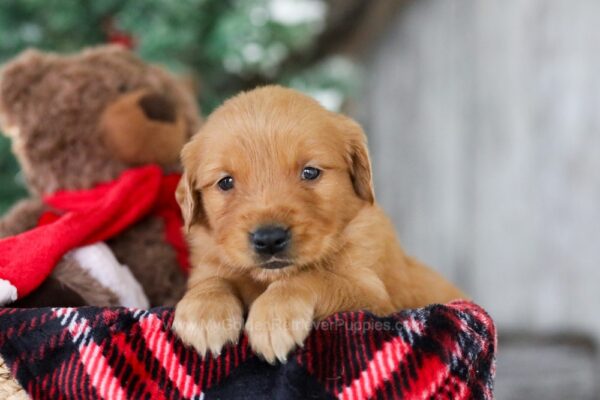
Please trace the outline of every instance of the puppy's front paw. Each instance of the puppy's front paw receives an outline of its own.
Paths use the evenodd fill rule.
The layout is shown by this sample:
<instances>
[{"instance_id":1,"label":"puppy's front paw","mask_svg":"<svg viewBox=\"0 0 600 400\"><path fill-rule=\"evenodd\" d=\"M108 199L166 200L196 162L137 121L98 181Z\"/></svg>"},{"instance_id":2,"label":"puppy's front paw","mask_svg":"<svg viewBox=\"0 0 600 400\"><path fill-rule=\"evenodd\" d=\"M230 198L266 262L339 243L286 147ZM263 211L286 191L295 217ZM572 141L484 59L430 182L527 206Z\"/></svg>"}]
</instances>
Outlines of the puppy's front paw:
<instances>
[{"instance_id":1,"label":"puppy's front paw","mask_svg":"<svg viewBox=\"0 0 600 400\"><path fill-rule=\"evenodd\" d=\"M257 298L251 306L245 328L251 346L255 353L261 356L270 363L274 363L276 359L286 363L289 352L297 346L302 346L312 327L314 312L314 306L300 298L285 297L286 301L282 303L282 298L266 293Z\"/></svg>"},{"instance_id":2,"label":"puppy's front paw","mask_svg":"<svg viewBox=\"0 0 600 400\"><path fill-rule=\"evenodd\" d=\"M172 328L184 343L193 347L204 357L209 350L214 356L219 355L224 345L228 343L237 343L243 324L243 309L241 303L236 297L229 295L215 295L203 297L185 297L177 304Z\"/></svg>"}]
</instances>

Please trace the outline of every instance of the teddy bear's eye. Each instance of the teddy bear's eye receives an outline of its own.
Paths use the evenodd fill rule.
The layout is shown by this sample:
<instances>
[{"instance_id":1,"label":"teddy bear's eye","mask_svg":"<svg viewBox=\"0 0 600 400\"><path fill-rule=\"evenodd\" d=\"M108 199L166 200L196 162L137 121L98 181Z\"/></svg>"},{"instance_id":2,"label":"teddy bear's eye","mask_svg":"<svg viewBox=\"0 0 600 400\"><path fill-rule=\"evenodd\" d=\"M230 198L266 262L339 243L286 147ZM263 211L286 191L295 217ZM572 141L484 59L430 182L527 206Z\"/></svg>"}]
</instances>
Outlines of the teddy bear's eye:
<instances>
[{"instance_id":1,"label":"teddy bear's eye","mask_svg":"<svg viewBox=\"0 0 600 400\"><path fill-rule=\"evenodd\" d=\"M129 89L127 84L125 83L121 83L120 85L119 83L118 89L117 87L118 92L123 93L127 92L128 90Z\"/></svg>"}]
</instances>

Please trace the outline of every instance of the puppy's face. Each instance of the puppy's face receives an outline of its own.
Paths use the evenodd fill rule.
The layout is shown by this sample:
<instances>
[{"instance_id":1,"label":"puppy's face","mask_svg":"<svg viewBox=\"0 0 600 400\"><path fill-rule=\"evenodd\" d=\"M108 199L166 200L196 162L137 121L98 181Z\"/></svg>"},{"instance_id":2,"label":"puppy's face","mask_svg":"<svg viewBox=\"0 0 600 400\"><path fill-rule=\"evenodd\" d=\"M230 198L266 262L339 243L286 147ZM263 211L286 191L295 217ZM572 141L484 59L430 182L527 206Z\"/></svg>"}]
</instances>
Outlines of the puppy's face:
<instances>
[{"instance_id":1,"label":"puppy's face","mask_svg":"<svg viewBox=\"0 0 600 400\"><path fill-rule=\"evenodd\" d=\"M228 101L211 115L202 129L184 148L182 157L185 170L177 195L192 242L195 229L201 229L207 236L215 253L224 267L249 272L259 279L272 279L297 269L326 262L336 251L340 235L361 207L373 203L373 196L370 166L363 133L359 125L347 118L327 111L310 98L291 90L278 87L266 87L242 94Z\"/></svg>"}]
</instances>

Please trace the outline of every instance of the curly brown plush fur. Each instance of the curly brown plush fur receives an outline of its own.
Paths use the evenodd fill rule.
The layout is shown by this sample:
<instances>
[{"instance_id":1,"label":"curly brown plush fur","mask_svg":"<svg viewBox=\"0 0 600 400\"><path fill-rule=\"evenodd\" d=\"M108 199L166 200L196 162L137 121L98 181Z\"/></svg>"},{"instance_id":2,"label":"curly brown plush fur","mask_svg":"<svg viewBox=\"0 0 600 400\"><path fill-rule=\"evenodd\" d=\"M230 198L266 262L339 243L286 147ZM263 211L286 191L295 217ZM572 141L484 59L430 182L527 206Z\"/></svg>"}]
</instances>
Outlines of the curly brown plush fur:
<instances>
[{"instance_id":1,"label":"curly brown plush fur","mask_svg":"<svg viewBox=\"0 0 600 400\"><path fill-rule=\"evenodd\" d=\"M65 57L29 49L0 70L0 126L13 140L13 150L20 163L33 198L18 203L0 222L0 237L17 234L32 228L45 208L38 197L55 191L92 188L97 183L114 179L127 168L147 163L158 163L166 171L179 170L179 150L199 126L199 116L195 100L179 82L160 68L144 63L128 51L116 46L102 46ZM128 265L145 290L152 305L174 304L182 293L184 282L173 249L165 242L162 221L150 216L108 242L120 263ZM63 287L72 289L90 305L115 305L116 297L98 288L82 273L73 274L73 264L65 264L63 259L52 275ZM51 292L45 293L32 294L38 298L36 303L43 303Z\"/></svg>"}]
</instances>

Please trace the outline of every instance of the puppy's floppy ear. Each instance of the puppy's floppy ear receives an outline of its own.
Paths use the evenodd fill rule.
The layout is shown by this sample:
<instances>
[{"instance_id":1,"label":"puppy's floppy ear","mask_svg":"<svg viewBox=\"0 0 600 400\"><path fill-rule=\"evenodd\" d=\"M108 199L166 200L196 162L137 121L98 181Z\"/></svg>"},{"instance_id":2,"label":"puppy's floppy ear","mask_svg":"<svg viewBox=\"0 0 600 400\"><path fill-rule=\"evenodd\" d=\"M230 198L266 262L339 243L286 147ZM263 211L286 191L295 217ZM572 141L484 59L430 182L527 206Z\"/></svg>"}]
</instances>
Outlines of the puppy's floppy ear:
<instances>
[{"instance_id":1,"label":"puppy's floppy ear","mask_svg":"<svg viewBox=\"0 0 600 400\"><path fill-rule=\"evenodd\" d=\"M202 197L201 193L196 187L195 176L197 169L193 152L194 141L193 140L184 146L181 155L182 162L185 171L179 183L175 193L176 199L181 209L186 232L189 232L192 225L197 224L207 224L207 221L202 202Z\"/></svg>"},{"instance_id":2,"label":"puppy's floppy ear","mask_svg":"<svg viewBox=\"0 0 600 400\"><path fill-rule=\"evenodd\" d=\"M177 187L175 195L177 201L181 209L184 221L184 225L186 232L189 232L192 225L205 222L205 218L202 205L201 193L196 188L193 180L186 171L183 175Z\"/></svg>"},{"instance_id":3,"label":"puppy's floppy ear","mask_svg":"<svg viewBox=\"0 0 600 400\"><path fill-rule=\"evenodd\" d=\"M337 115L339 119L341 128L346 138L346 156L349 166L350 174L353 186L356 193L360 198L372 204L374 203L374 192L372 178L371 164L367 146L367 139L360 125L353 120L345 116Z\"/></svg>"}]
</instances>

